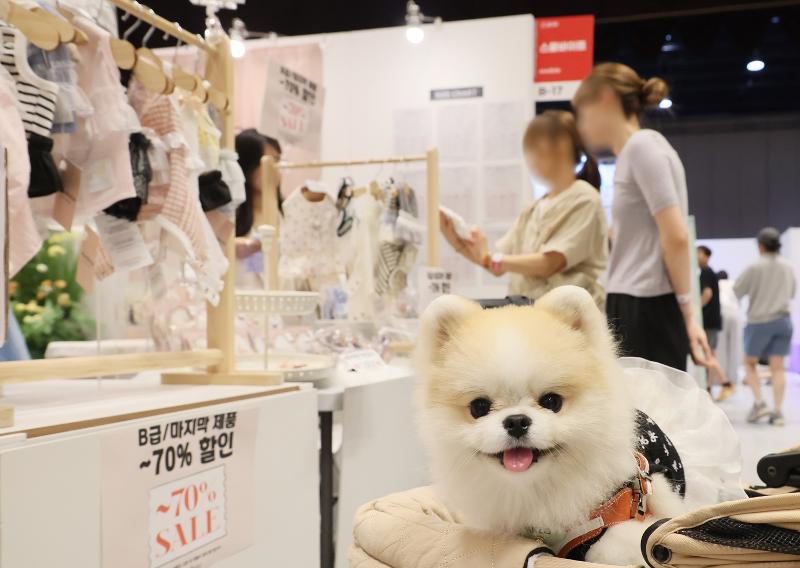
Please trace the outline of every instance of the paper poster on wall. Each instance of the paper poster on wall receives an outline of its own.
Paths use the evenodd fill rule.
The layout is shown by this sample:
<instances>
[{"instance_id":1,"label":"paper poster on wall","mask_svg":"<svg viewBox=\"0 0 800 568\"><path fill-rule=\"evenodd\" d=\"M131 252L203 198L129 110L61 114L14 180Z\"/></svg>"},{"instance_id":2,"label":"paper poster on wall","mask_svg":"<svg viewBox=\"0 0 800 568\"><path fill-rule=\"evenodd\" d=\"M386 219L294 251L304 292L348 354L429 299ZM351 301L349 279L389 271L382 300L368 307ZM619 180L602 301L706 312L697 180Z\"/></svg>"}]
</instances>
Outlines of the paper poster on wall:
<instances>
[{"instance_id":1,"label":"paper poster on wall","mask_svg":"<svg viewBox=\"0 0 800 568\"><path fill-rule=\"evenodd\" d=\"M180 420L155 417L141 426L115 429L103 435L101 460L103 565L119 568L207 568L253 544L254 455L259 411L253 408L233 411L213 410Z\"/></svg>"},{"instance_id":2,"label":"paper poster on wall","mask_svg":"<svg viewBox=\"0 0 800 568\"><path fill-rule=\"evenodd\" d=\"M476 104L453 104L437 108L438 139L437 144L440 151L440 157L443 162L457 162L477 160L479 156L480 122L480 106Z\"/></svg>"},{"instance_id":3,"label":"paper poster on wall","mask_svg":"<svg viewBox=\"0 0 800 568\"><path fill-rule=\"evenodd\" d=\"M428 150L432 142L432 128L433 122L432 111L428 108L410 108L396 110L393 115L394 153L398 155L410 155L421 154Z\"/></svg>"},{"instance_id":4,"label":"paper poster on wall","mask_svg":"<svg viewBox=\"0 0 800 568\"><path fill-rule=\"evenodd\" d=\"M454 210L465 218L468 224L475 224L476 220L474 201L479 189L479 169L474 166L441 166L440 171L440 197L442 204Z\"/></svg>"},{"instance_id":5,"label":"paper poster on wall","mask_svg":"<svg viewBox=\"0 0 800 568\"><path fill-rule=\"evenodd\" d=\"M488 221L497 221L512 222L519 214L522 208L521 191L524 182L521 165L516 164L506 165L488 165L484 167L484 181L483 202L484 218Z\"/></svg>"},{"instance_id":6,"label":"paper poster on wall","mask_svg":"<svg viewBox=\"0 0 800 568\"><path fill-rule=\"evenodd\" d=\"M324 97L324 90L322 86L285 66L271 60L269 65L262 108L261 125L261 132L284 142L312 152L319 153L321 145L321 133Z\"/></svg>"},{"instance_id":7,"label":"paper poster on wall","mask_svg":"<svg viewBox=\"0 0 800 568\"><path fill-rule=\"evenodd\" d=\"M483 159L488 160L517 160L521 157L522 137L525 126L524 106L522 102L501 102L499 103L486 103L483 107Z\"/></svg>"}]
</instances>

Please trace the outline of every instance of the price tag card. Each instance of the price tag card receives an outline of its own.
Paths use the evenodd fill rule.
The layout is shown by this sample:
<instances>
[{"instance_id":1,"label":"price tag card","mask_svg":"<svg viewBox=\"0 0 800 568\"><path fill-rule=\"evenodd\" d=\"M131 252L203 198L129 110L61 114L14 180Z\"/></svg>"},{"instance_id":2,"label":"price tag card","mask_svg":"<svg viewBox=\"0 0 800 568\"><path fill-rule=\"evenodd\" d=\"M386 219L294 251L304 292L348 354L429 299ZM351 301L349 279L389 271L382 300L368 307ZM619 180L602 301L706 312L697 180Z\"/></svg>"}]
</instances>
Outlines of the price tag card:
<instances>
[{"instance_id":1,"label":"price tag card","mask_svg":"<svg viewBox=\"0 0 800 568\"><path fill-rule=\"evenodd\" d=\"M225 467L216 467L151 489L149 497L149 529L150 567L157 568L225 536L226 532L225 501ZM174 459L182 459L179 455Z\"/></svg>"},{"instance_id":2,"label":"price tag card","mask_svg":"<svg viewBox=\"0 0 800 568\"><path fill-rule=\"evenodd\" d=\"M99 234L104 246L112 260L115 268L125 270L133 270L151 265L153 261L140 230L137 224L124 219L120 219L106 214L101 213L94 218Z\"/></svg>"},{"instance_id":3,"label":"price tag card","mask_svg":"<svg viewBox=\"0 0 800 568\"><path fill-rule=\"evenodd\" d=\"M93 290L95 279L95 264L100 246L100 242L97 233L88 226L85 226L85 237L82 242L79 253L75 278L78 284L83 288L85 292L89 293Z\"/></svg>"}]
</instances>

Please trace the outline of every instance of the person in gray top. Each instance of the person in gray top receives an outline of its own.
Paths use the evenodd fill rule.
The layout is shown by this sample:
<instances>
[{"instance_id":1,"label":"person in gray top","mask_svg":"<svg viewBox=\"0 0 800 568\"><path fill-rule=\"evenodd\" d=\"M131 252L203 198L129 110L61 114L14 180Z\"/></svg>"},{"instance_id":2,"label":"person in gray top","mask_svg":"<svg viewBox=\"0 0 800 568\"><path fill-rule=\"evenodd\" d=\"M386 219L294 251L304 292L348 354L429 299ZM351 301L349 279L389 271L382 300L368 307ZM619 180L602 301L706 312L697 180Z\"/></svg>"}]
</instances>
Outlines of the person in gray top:
<instances>
[{"instance_id":1,"label":"person in gray top","mask_svg":"<svg viewBox=\"0 0 800 568\"><path fill-rule=\"evenodd\" d=\"M748 320L744 333L745 361L748 383L753 390L755 402L748 416L748 422L755 422L768 416L771 424L781 426L785 423L781 410L785 388L785 357L789 354L793 329L790 313L790 303L796 292L796 279L792 266L779 255L781 244L778 230L768 226L760 231L757 238L760 257L756 262L747 267L735 282L734 291L738 298L749 297ZM772 380L774 409L770 410L763 400L760 379L757 372L757 363L762 357L768 359Z\"/></svg>"},{"instance_id":2,"label":"person in gray top","mask_svg":"<svg viewBox=\"0 0 800 568\"><path fill-rule=\"evenodd\" d=\"M665 81L656 77L644 80L631 67L618 63L605 63L596 66L579 87L572 103L578 114L578 124L583 138L594 151L610 151L617 156L612 212L611 247L608 271L606 310L610 325L614 328L623 355L637 356L682 370L687 367L687 357L690 353L697 364L708 367L714 360L705 331L696 318L692 290L692 268L686 219L688 207L686 176L679 156L666 139L657 131L641 128L640 122L646 108L656 106L667 95L668 89Z\"/></svg>"}]
</instances>

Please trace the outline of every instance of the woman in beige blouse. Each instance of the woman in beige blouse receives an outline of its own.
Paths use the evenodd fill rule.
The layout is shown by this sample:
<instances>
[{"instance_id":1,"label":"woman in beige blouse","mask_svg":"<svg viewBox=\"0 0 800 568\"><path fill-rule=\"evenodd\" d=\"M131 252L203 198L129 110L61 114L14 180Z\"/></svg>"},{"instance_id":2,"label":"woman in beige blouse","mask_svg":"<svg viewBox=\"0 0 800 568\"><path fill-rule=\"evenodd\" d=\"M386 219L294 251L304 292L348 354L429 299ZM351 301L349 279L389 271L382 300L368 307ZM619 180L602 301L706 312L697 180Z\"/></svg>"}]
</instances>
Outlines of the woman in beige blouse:
<instances>
[{"instance_id":1,"label":"woman in beige blouse","mask_svg":"<svg viewBox=\"0 0 800 568\"><path fill-rule=\"evenodd\" d=\"M491 252L485 234L477 227L472 228L470 238L459 238L449 217L441 213L441 229L448 242L464 257L498 276L510 273L509 295L524 295L536 300L554 287L569 284L581 286L590 292L600 307L605 304L605 292L598 280L606 267L608 255L608 228L599 193L600 179L597 163L585 151L572 114L565 111L547 111L533 120L527 127L523 141L523 149L530 169L549 189L548 193L523 210L507 234L496 243L496 252ZM576 174L576 167L582 163L580 171Z\"/></svg>"}]
</instances>

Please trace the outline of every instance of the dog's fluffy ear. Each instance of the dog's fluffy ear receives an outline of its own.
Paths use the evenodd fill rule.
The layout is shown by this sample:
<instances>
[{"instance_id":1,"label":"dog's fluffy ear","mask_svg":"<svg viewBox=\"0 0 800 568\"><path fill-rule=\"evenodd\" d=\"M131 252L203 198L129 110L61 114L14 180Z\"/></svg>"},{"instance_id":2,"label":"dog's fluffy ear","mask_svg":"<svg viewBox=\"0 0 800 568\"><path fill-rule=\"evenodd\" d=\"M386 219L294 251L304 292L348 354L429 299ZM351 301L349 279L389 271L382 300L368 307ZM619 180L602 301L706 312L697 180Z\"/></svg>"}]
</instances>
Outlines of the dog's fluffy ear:
<instances>
[{"instance_id":1,"label":"dog's fluffy ear","mask_svg":"<svg viewBox=\"0 0 800 568\"><path fill-rule=\"evenodd\" d=\"M533 304L535 309L545 310L572 328L585 334L592 343L611 346L611 337L604 314L600 311L592 297L584 288L569 285L556 288L546 294Z\"/></svg>"},{"instance_id":2,"label":"dog's fluffy ear","mask_svg":"<svg viewBox=\"0 0 800 568\"><path fill-rule=\"evenodd\" d=\"M418 340L417 355L418 362L425 365L433 364L438 360L443 347L451 338L454 332L469 315L481 311L481 307L476 303L461 297L453 295L445 295L434 299L421 316L420 335Z\"/></svg>"}]
</instances>

